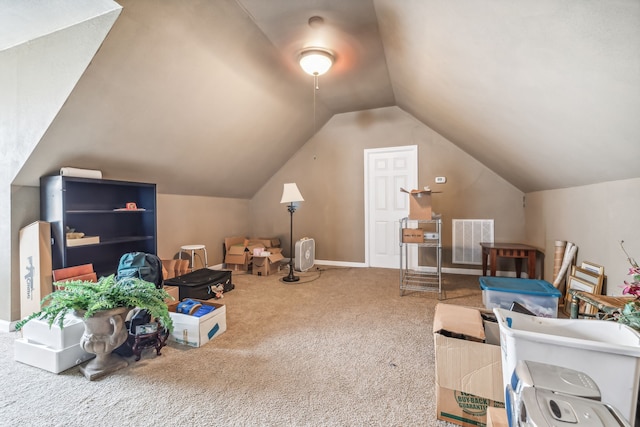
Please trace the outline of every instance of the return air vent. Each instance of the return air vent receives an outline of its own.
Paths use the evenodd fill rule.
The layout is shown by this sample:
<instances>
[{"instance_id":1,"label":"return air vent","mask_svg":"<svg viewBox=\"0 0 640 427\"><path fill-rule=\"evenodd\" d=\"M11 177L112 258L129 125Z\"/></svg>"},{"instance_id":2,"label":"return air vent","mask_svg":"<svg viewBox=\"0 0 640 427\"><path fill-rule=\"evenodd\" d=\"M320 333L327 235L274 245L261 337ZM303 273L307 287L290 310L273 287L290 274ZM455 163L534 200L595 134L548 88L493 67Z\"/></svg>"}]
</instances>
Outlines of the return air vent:
<instances>
[{"instance_id":1,"label":"return air vent","mask_svg":"<svg viewBox=\"0 0 640 427\"><path fill-rule=\"evenodd\" d=\"M452 222L452 247L452 262L458 264L473 264L482 265L482 256L480 242L494 242L494 220L490 219L453 219Z\"/></svg>"}]
</instances>

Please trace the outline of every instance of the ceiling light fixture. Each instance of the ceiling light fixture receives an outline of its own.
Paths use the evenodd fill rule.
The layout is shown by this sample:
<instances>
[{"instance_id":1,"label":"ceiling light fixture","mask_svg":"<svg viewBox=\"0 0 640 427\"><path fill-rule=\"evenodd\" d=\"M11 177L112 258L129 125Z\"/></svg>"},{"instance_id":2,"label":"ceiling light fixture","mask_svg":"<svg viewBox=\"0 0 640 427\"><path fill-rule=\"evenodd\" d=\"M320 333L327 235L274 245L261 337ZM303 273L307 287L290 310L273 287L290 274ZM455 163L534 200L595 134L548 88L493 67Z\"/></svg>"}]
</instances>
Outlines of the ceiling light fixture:
<instances>
[{"instance_id":1,"label":"ceiling light fixture","mask_svg":"<svg viewBox=\"0 0 640 427\"><path fill-rule=\"evenodd\" d=\"M316 130L316 91L319 90L318 79L319 76L325 74L332 66L335 58L332 52L326 49L315 47L304 49L300 54L299 59L299 63L302 69L308 74L314 77L313 114L313 122L314 134Z\"/></svg>"},{"instance_id":2,"label":"ceiling light fixture","mask_svg":"<svg viewBox=\"0 0 640 427\"><path fill-rule=\"evenodd\" d=\"M316 77L324 74L333 66L334 56L330 51L320 48L309 48L302 51L299 58L299 62L302 69L308 74Z\"/></svg>"}]
</instances>

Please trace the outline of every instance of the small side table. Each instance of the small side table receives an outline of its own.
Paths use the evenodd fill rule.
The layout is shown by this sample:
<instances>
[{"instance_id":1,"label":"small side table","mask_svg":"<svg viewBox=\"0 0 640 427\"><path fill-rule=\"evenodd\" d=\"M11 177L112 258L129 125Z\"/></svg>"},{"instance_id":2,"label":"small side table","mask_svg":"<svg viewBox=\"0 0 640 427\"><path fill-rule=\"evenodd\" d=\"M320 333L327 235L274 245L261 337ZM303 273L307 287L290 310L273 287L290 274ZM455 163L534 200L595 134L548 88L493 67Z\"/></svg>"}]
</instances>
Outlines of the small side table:
<instances>
[{"instance_id":1,"label":"small side table","mask_svg":"<svg viewBox=\"0 0 640 427\"><path fill-rule=\"evenodd\" d=\"M536 261L537 248L519 243L489 243L481 242L482 254L482 262L483 276L487 276L487 264L489 264L491 277L496 275L497 262L497 258L502 257L509 258L513 258L515 262L516 272L517 277L520 278L522 270L522 259L528 259L528 268L527 272L530 279L535 279Z\"/></svg>"},{"instance_id":2,"label":"small side table","mask_svg":"<svg viewBox=\"0 0 640 427\"><path fill-rule=\"evenodd\" d=\"M134 342L132 349L133 353L136 357L136 361L140 361L142 350L149 348L155 348L157 356L161 356L161 348L166 345L166 342L169 334L167 330L163 329L151 333L135 335Z\"/></svg>"}]
</instances>

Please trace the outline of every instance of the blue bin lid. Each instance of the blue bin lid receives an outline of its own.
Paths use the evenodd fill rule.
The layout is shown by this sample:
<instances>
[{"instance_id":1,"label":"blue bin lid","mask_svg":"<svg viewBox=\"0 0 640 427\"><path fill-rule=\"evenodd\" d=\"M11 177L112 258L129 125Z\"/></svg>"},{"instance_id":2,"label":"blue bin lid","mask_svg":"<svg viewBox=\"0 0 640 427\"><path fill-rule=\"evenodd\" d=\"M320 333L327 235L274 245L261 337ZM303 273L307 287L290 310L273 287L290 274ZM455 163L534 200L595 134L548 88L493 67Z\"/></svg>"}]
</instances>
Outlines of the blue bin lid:
<instances>
[{"instance_id":1,"label":"blue bin lid","mask_svg":"<svg viewBox=\"0 0 640 427\"><path fill-rule=\"evenodd\" d=\"M544 280L532 279L526 279L506 277L483 276L479 278L481 290L487 290L525 294L539 296L546 296L558 298L563 294L550 283Z\"/></svg>"}]
</instances>

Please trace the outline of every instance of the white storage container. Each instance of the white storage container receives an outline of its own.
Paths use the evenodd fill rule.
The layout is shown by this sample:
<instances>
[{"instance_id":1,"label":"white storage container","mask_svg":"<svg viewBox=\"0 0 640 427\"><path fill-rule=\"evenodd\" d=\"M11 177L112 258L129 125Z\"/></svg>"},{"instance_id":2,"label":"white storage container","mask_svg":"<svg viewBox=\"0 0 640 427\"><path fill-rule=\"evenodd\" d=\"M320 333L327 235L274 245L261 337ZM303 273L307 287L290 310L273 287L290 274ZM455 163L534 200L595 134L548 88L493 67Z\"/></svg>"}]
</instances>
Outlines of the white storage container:
<instances>
[{"instance_id":1,"label":"white storage container","mask_svg":"<svg viewBox=\"0 0 640 427\"><path fill-rule=\"evenodd\" d=\"M528 360L555 365L581 371L593 378L600 389L603 402L615 406L631 423L635 418L636 406L638 398L638 387L640 379L640 334L628 326L610 321L578 319L567 319L545 318L526 315L495 307L494 312L499 323L502 354L503 381L506 389L518 360Z\"/></svg>"},{"instance_id":2,"label":"white storage container","mask_svg":"<svg viewBox=\"0 0 640 427\"><path fill-rule=\"evenodd\" d=\"M95 357L95 355L84 351L79 344L74 345L63 349L55 349L38 343L32 342L24 338L19 338L14 341L14 357L16 361L43 369L56 374L86 361Z\"/></svg>"},{"instance_id":3,"label":"white storage container","mask_svg":"<svg viewBox=\"0 0 640 427\"><path fill-rule=\"evenodd\" d=\"M50 327L47 320L33 319L26 323L22 328L23 339L24 338L31 342L44 345L56 350L64 349L79 344L84 332L84 324L83 320L69 313L65 318L62 329L58 324L58 318Z\"/></svg>"},{"instance_id":4,"label":"white storage container","mask_svg":"<svg viewBox=\"0 0 640 427\"><path fill-rule=\"evenodd\" d=\"M514 302L516 302L522 305L537 316L548 317L557 317L558 305L558 301L562 294L550 283L543 280L531 279L525 279L505 277L484 276L479 278L480 286L482 290L483 302L486 308L490 309L499 308L509 309Z\"/></svg>"}]
</instances>

